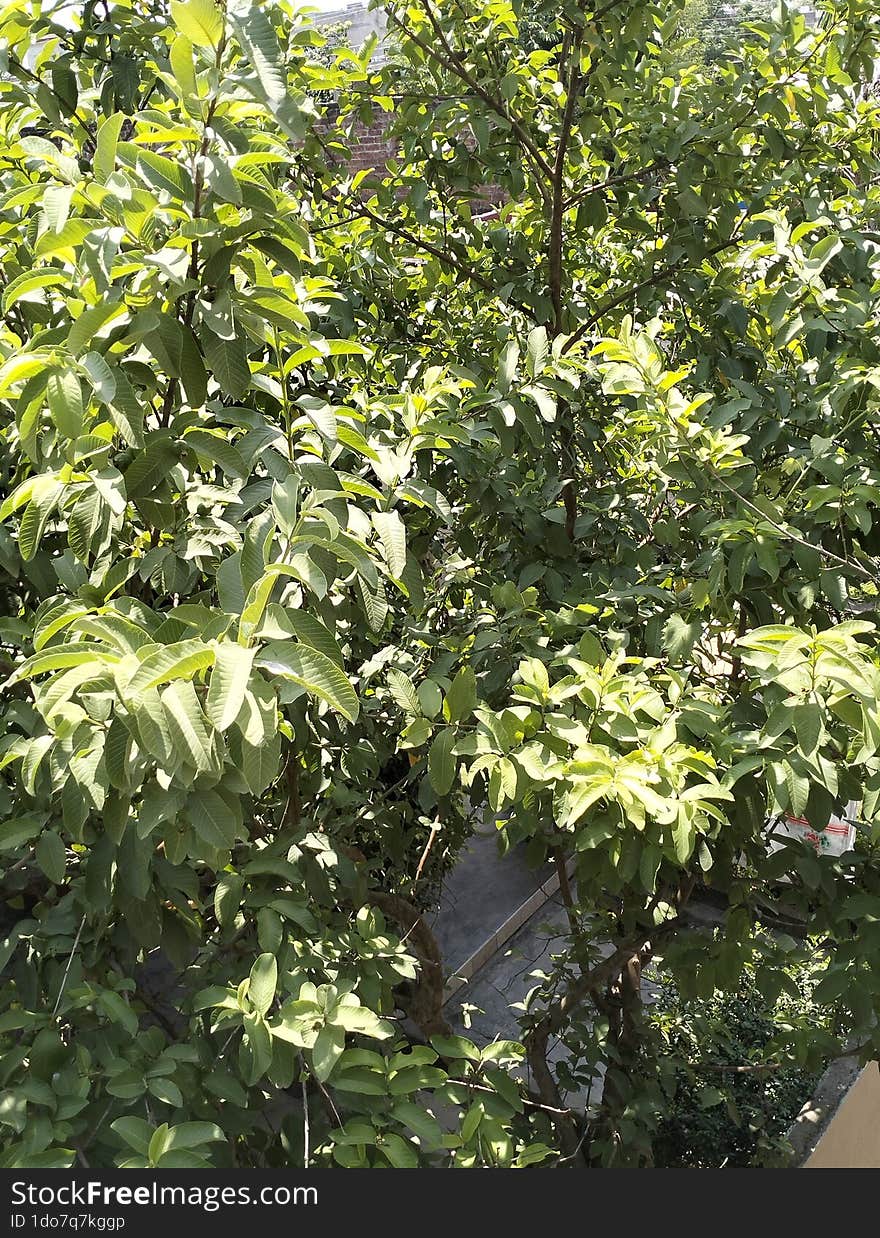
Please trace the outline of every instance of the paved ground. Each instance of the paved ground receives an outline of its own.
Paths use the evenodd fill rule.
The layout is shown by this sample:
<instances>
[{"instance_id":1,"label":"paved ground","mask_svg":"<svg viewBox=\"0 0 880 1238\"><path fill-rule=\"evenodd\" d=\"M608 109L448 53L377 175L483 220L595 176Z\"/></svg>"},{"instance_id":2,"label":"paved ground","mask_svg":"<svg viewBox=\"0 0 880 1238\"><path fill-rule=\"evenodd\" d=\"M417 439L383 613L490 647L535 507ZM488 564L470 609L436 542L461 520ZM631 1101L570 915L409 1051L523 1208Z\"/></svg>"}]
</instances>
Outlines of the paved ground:
<instances>
[{"instance_id":1,"label":"paved ground","mask_svg":"<svg viewBox=\"0 0 880 1238\"><path fill-rule=\"evenodd\" d=\"M562 951L566 927L565 911L557 893L532 914L518 930L478 968L472 978L450 997L445 1007L448 1020L455 1030L481 1045L496 1039L521 1039L518 1006L552 969L553 955ZM547 877L550 866L538 873L528 869L521 855L498 857L492 837L476 837L453 873L434 929L445 947L448 973L478 947ZM567 1098L579 1109L596 1103L601 1095L601 1072L590 1088ZM709 929L718 922L719 912L714 907L697 904L691 909L694 921ZM655 998L655 986L645 977L642 996L649 1003ZM551 1048L550 1061L556 1060L564 1051L559 1047Z\"/></svg>"},{"instance_id":2,"label":"paved ground","mask_svg":"<svg viewBox=\"0 0 880 1238\"><path fill-rule=\"evenodd\" d=\"M481 1045L496 1039L520 1040L519 1011L516 1007L552 968L552 955L561 949L565 930L565 912L557 894L532 915L501 949L480 968L474 978L451 997L445 1006L447 1017L454 1030ZM601 1096L601 1074L590 1086L566 1097L568 1103L581 1110L597 1103ZM560 1045L552 1045L547 1059L552 1063L566 1054ZM527 1072L524 1062L521 1074L525 1077Z\"/></svg>"},{"instance_id":3,"label":"paved ground","mask_svg":"<svg viewBox=\"0 0 880 1238\"><path fill-rule=\"evenodd\" d=\"M511 938L477 973L475 977L452 996L445 1006L449 1019L478 1043L485 1043L497 1037L519 1039L517 1012L510 1006L524 1000L528 992L541 982L541 977L552 969L552 954L561 947L564 928L564 911L557 897L551 899L528 920Z\"/></svg>"},{"instance_id":4,"label":"paved ground","mask_svg":"<svg viewBox=\"0 0 880 1238\"><path fill-rule=\"evenodd\" d=\"M504 922L554 871L549 863L538 869L529 869L522 850L517 848L503 857L498 854L497 833L491 822L479 829L467 845L452 871L445 880L439 907L435 915L426 917L437 938L449 975L459 968L487 938L491 937Z\"/></svg>"}]
</instances>

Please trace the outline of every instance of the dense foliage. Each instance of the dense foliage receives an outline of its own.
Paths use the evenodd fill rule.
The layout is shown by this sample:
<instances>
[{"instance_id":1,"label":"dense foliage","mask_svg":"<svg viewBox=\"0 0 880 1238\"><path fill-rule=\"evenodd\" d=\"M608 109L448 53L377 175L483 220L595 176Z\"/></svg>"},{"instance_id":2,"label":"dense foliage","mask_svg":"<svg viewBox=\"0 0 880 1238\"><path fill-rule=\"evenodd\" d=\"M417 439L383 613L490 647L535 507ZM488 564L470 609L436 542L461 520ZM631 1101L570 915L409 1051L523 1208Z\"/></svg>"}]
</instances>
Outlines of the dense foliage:
<instances>
[{"instance_id":1,"label":"dense foliage","mask_svg":"<svg viewBox=\"0 0 880 1238\"><path fill-rule=\"evenodd\" d=\"M660 984L647 1009L648 1019L656 1028L665 1071L664 1085L668 1099L652 1142L655 1161L659 1166L695 1168L787 1166L794 1154L785 1137L808 1098L812 1097L821 1072L807 1070L787 1057L788 1032L792 1022L801 1026L826 1014L812 1004L812 992L821 973L820 953L792 967L785 991L770 1001L755 983L755 960L745 964L738 988L716 990L710 997L682 1001L673 983Z\"/></svg>"},{"instance_id":2,"label":"dense foliage","mask_svg":"<svg viewBox=\"0 0 880 1238\"><path fill-rule=\"evenodd\" d=\"M711 74L681 62L677 7L627 0L534 4L555 36L549 49L520 39L518 2L389 3L389 62L371 70L370 49L331 56L293 5L193 0L108 0L81 10L16 2L0 9L0 265L2 269L0 578L4 675L0 805L5 911L0 1022L2 1164L171 1166L649 1164L674 1046L643 1014L639 973L652 958L685 1003L738 989L744 966L772 1004L819 941L818 1018L790 1023L778 1052L807 1069L853 1043L869 1056L877 1046L880 762L878 347L878 105L871 91L880 18L870 0L830 4L819 28L784 10ZM419 912L469 832L471 812L499 813L501 842L558 864L571 933L553 974L531 995L521 1042L476 1046L449 1034L441 1007L442 960ZM863 802L856 846L839 858L767 839L782 814L806 815L818 830L850 799ZM377 176L347 171L359 124L384 118L400 152ZM725 902L723 931L712 935L687 915L701 884ZM602 1103L583 1111L577 1099L606 1070Z\"/></svg>"}]
</instances>

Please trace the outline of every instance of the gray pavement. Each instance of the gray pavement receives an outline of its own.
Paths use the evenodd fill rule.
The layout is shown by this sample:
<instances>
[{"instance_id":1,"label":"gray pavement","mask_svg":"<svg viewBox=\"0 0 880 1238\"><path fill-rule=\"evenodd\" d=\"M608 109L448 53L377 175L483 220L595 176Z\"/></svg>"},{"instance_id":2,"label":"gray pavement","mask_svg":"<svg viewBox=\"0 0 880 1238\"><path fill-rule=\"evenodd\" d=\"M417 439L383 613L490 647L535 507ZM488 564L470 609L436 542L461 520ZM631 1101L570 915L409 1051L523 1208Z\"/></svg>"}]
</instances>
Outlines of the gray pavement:
<instances>
[{"instance_id":1,"label":"gray pavement","mask_svg":"<svg viewBox=\"0 0 880 1238\"><path fill-rule=\"evenodd\" d=\"M465 847L454 868L444 881L439 907L435 913L426 917L437 939L448 975L454 973L554 872L549 862L537 869L528 867L522 848L516 848L503 857L498 854L497 832L492 821L480 827Z\"/></svg>"}]
</instances>

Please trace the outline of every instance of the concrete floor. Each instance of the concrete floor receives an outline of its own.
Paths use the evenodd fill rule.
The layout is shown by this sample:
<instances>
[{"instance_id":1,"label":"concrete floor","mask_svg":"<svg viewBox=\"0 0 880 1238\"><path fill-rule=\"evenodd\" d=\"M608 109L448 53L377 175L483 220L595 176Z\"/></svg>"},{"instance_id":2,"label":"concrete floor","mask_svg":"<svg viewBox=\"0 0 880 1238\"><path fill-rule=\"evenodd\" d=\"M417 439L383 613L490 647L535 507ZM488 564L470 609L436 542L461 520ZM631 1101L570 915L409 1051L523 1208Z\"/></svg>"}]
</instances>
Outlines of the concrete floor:
<instances>
[{"instance_id":1,"label":"concrete floor","mask_svg":"<svg viewBox=\"0 0 880 1238\"><path fill-rule=\"evenodd\" d=\"M528 867L522 848L516 848L503 857L498 854L497 831L490 821L478 830L463 851L451 873L445 879L439 906L433 916L426 917L438 941L448 975L454 973L486 939L492 936L498 929L553 873L552 865L546 863L538 869Z\"/></svg>"},{"instance_id":2,"label":"concrete floor","mask_svg":"<svg viewBox=\"0 0 880 1238\"><path fill-rule=\"evenodd\" d=\"M516 1008L552 969L552 956L562 949L566 927L565 909L557 895L548 900L478 971L476 975L447 1001L445 1009L449 1021L454 1030L480 1046L495 1040L521 1040L520 1010ZM596 1104L602 1095L602 1070L592 1083L565 1097L567 1102L582 1111ZM551 1045L548 1060L551 1065L567 1054L561 1044ZM525 1079L529 1075L524 1062L520 1074Z\"/></svg>"},{"instance_id":3,"label":"concrete floor","mask_svg":"<svg viewBox=\"0 0 880 1238\"><path fill-rule=\"evenodd\" d=\"M552 968L552 955L562 947L565 924L564 912L557 896L547 901L477 973L473 978L450 998L446 1005L447 1016L456 1028L481 1045L496 1038L519 1039L518 1012L511 1008L513 1004L523 1002L526 996Z\"/></svg>"},{"instance_id":4,"label":"concrete floor","mask_svg":"<svg viewBox=\"0 0 880 1238\"><path fill-rule=\"evenodd\" d=\"M563 951L567 926L564 908L557 892L528 917L510 938L478 965L475 973L446 1000L445 1012L453 1029L481 1046L497 1039L521 1040L519 1020L526 997L553 969L553 955ZM499 857L494 838L486 831L472 840L449 879L433 927L443 950L448 976L486 940L549 876L551 865L531 871L520 853ZM601 1097L603 1072L601 1068L593 1083L568 1097L568 1102L581 1109L596 1104ZM656 987L646 975L642 994L647 1003L655 999ZM565 1054L561 1046L554 1046L548 1056L551 1063ZM717 922L718 911L707 907L707 923ZM609 942L601 953L612 949Z\"/></svg>"}]
</instances>

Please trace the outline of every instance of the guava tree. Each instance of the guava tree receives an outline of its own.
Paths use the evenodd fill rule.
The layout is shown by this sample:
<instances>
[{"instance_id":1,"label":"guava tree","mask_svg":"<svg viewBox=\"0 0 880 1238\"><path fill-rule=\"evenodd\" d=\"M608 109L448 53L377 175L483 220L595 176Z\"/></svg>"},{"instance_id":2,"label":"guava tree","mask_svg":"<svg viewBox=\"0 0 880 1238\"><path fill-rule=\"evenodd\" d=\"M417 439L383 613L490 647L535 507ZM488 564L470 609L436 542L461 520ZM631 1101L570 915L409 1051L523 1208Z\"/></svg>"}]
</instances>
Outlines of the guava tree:
<instances>
[{"instance_id":1,"label":"guava tree","mask_svg":"<svg viewBox=\"0 0 880 1238\"><path fill-rule=\"evenodd\" d=\"M872 929L880 897L872 822L880 793L876 587L876 105L869 90L879 20L867 1L831 6L820 29L784 12L736 62L707 76L674 58L676 13L630 0L538 6L555 46L530 50L514 3L388 4L389 61L373 69L369 49L331 54L293 5L87 4L77 20L21 3L3 8L1 431L4 441L0 552L4 676L0 845L4 851L3 1165L510 1165L650 1162L653 1114L668 1100L668 1065L639 1001L641 967L658 958L686 997L736 985L743 964L761 950L760 985L781 992L789 960L822 943L821 1017L780 1037L779 1055L811 1061L856 1041L870 1054L876 1005ZM420 914L468 833L471 812L500 814L500 837L558 865L570 929L555 972L529 1002L521 1041L479 1047L451 1034L442 1010L443 962ZM848 800L863 800L857 848L834 860L797 843L769 852L766 822L788 812L820 827ZM382 117L400 152L385 170L353 176L347 161L360 124ZM727 904L723 933L695 929L686 911L696 885L711 885ZM584 1111L577 1098L605 1071L602 1103Z\"/></svg>"}]
</instances>

